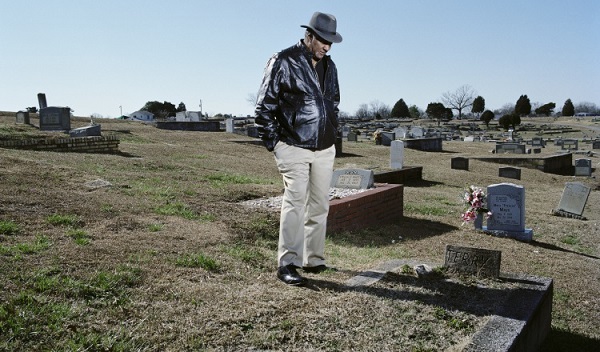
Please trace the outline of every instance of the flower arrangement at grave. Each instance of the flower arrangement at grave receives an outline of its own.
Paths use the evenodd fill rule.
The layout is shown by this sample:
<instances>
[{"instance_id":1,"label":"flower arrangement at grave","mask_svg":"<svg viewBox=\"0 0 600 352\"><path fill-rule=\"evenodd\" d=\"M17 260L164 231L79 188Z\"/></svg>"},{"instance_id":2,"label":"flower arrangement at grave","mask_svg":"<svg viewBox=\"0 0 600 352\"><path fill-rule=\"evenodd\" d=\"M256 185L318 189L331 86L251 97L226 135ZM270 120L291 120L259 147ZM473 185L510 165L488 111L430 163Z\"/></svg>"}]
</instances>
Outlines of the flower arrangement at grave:
<instances>
[{"instance_id":1,"label":"flower arrangement at grave","mask_svg":"<svg viewBox=\"0 0 600 352\"><path fill-rule=\"evenodd\" d=\"M470 185L466 190L463 198L466 205L466 210L461 215L461 219L463 220L463 224L470 223L475 221L479 214L485 215L486 220L491 216L492 216L492 212L485 206L487 201L485 191L480 187Z\"/></svg>"}]
</instances>

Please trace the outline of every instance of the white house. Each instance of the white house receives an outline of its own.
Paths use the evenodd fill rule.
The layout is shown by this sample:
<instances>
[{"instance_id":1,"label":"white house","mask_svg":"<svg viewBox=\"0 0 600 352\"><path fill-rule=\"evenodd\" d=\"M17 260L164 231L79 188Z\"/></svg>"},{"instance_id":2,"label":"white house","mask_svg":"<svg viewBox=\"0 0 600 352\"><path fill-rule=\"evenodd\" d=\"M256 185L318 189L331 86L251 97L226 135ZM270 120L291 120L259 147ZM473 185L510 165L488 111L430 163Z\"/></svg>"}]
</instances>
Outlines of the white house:
<instances>
[{"instance_id":1,"label":"white house","mask_svg":"<svg viewBox=\"0 0 600 352\"><path fill-rule=\"evenodd\" d=\"M140 121L145 122L149 122L154 120L154 114L150 112L141 110L130 114L129 117L130 120Z\"/></svg>"}]
</instances>

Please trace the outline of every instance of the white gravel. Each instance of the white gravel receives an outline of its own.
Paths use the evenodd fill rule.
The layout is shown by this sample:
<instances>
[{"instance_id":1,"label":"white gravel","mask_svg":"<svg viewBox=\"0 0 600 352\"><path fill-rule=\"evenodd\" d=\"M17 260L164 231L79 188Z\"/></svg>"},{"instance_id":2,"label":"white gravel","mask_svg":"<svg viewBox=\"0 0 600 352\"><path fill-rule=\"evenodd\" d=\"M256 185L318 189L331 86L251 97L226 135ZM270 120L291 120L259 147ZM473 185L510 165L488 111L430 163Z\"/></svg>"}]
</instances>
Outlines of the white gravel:
<instances>
[{"instance_id":1,"label":"white gravel","mask_svg":"<svg viewBox=\"0 0 600 352\"><path fill-rule=\"evenodd\" d=\"M282 201L282 196L276 196L278 197L264 198L254 199L241 202L241 204L246 206L253 207L275 208L280 209ZM369 189L357 189L335 188L330 188L329 195L329 200L339 199L363 192Z\"/></svg>"}]
</instances>

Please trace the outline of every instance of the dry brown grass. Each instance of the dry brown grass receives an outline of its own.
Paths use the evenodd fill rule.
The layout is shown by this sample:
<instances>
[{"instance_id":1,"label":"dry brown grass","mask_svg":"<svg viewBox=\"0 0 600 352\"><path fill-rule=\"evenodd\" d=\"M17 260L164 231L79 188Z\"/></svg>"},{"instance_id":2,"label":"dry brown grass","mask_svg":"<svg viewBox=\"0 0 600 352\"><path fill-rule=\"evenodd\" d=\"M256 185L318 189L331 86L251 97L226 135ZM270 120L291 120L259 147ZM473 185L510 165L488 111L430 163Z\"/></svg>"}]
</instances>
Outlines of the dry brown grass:
<instances>
[{"instance_id":1,"label":"dry brown grass","mask_svg":"<svg viewBox=\"0 0 600 352\"><path fill-rule=\"evenodd\" d=\"M15 232L0 234L0 350L147 350L151 351L210 350L383 350L420 351L452 349L463 346L501 298L494 282L462 282L456 285L425 283L399 271L370 287L350 289L344 283L358 273L394 259L411 259L425 263L442 263L446 243L502 251L502 270L554 278L553 330L544 348L551 351L587 350L600 343L600 229L600 200L598 179L547 174L524 168L519 183L526 188L526 226L535 230L533 244L484 235L459 222L461 192L467 184L487 185L511 180L498 178L498 165L471 160L469 172L449 169L451 156L484 156L493 146L481 143L445 142L442 154L405 150L405 164L423 166L423 182L405 187L405 217L389 227L328 236L327 249L329 263L340 271L311 276L308 288L288 288L274 277L278 218L265 210L248 211L237 203L242 200L280 194L282 185L271 154L248 138L234 134L167 131L139 123L100 119L103 132L119 134L121 155L100 155L0 149L0 221L17 225ZM344 156L336 160L336 168L351 166L385 171L389 163L389 149L366 143L344 143ZM586 221L551 216L551 210L558 205L565 183L577 180L593 188L585 210ZM14 115L0 116L0 133L40 133L14 123ZM85 183L99 179L112 183L112 187L88 188ZM52 215L77 220L60 225L49 220ZM74 119L74 128L88 124L86 119ZM490 297L489 312L481 311ZM594 167L598 167L598 157L592 157ZM551 145L543 153L554 152Z\"/></svg>"}]
</instances>

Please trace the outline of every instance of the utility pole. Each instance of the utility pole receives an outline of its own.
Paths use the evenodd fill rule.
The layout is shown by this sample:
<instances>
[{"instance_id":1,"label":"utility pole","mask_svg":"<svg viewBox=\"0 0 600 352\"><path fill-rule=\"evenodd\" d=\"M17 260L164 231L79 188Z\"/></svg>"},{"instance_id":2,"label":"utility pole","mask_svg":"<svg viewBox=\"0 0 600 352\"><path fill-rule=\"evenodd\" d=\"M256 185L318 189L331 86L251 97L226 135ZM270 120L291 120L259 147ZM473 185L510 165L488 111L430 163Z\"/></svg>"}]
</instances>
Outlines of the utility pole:
<instances>
[{"instance_id":1,"label":"utility pole","mask_svg":"<svg viewBox=\"0 0 600 352\"><path fill-rule=\"evenodd\" d=\"M200 108L200 115L203 116L202 110L203 106L202 104L202 100L200 99L199 103L200 102L199 106Z\"/></svg>"}]
</instances>

